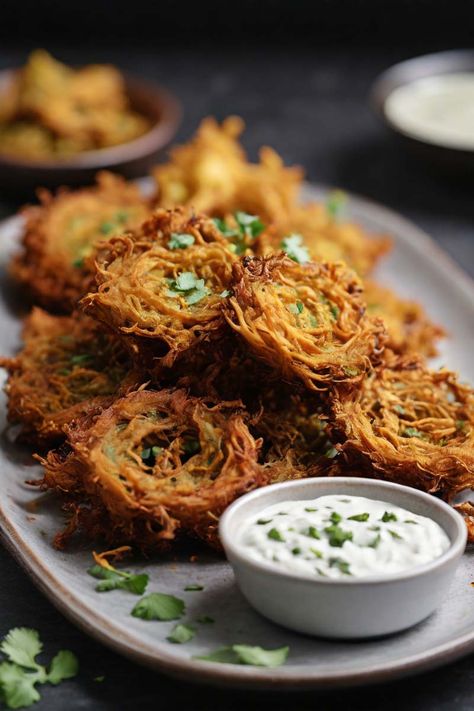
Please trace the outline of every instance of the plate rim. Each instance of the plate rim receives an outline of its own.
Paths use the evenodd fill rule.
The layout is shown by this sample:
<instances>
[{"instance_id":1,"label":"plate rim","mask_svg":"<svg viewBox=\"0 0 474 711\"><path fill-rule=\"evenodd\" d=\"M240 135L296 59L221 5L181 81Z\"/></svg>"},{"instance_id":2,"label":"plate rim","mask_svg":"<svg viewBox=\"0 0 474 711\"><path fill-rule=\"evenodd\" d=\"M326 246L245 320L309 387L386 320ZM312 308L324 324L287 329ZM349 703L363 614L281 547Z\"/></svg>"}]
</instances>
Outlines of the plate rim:
<instances>
[{"instance_id":1,"label":"plate rim","mask_svg":"<svg viewBox=\"0 0 474 711\"><path fill-rule=\"evenodd\" d=\"M32 549L28 542L8 516L0 498L0 530L1 538L7 549L29 576L35 585L62 614L91 637L133 661L180 679L223 687L258 689L286 689L290 691L351 687L373 684L408 676L452 662L474 650L474 628L456 638L394 662L383 662L374 667L351 672L334 670L318 673L317 667L298 667L290 664L276 669L219 664L177 657L161 649L157 657L156 649L151 644L97 613L69 591ZM392 209L350 191L345 191L351 201L360 209L367 209L381 220L398 224L402 240L421 253L428 250L443 272L456 273L455 288L474 301L474 280L424 231ZM305 183L306 196L320 196L330 191L331 187L315 183ZM15 229L16 216L0 221L0 227Z\"/></svg>"}]
</instances>

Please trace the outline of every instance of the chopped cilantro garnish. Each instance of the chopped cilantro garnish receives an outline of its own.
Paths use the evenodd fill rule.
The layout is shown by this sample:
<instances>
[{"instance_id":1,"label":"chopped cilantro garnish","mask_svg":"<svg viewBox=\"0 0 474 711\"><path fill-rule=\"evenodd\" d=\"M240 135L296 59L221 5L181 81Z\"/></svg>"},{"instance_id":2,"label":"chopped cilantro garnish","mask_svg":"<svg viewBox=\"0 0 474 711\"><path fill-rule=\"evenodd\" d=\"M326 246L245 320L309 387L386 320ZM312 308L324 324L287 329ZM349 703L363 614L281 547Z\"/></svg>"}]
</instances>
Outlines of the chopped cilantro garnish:
<instances>
[{"instance_id":1,"label":"chopped cilantro garnish","mask_svg":"<svg viewBox=\"0 0 474 711\"><path fill-rule=\"evenodd\" d=\"M84 257L81 257L76 259L72 262L72 266L75 268L79 268L79 269L84 267L85 259Z\"/></svg>"},{"instance_id":2,"label":"chopped cilantro garnish","mask_svg":"<svg viewBox=\"0 0 474 711\"><path fill-rule=\"evenodd\" d=\"M72 355L70 359L71 364L74 365L80 365L86 363L86 362L91 360L93 356L89 354L79 354L77 355Z\"/></svg>"},{"instance_id":3,"label":"chopped cilantro garnish","mask_svg":"<svg viewBox=\"0 0 474 711\"><path fill-rule=\"evenodd\" d=\"M276 541L283 542L285 541L285 539L279 530L275 528L273 528L268 531L267 536L268 538Z\"/></svg>"},{"instance_id":4,"label":"chopped cilantro garnish","mask_svg":"<svg viewBox=\"0 0 474 711\"><path fill-rule=\"evenodd\" d=\"M403 537L395 531L391 529L387 530L392 537L392 538L400 540L403 540Z\"/></svg>"},{"instance_id":5,"label":"chopped cilantro garnish","mask_svg":"<svg viewBox=\"0 0 474 711\"><path fill-rule=\"evenodd\" d=\"M297 547L296 547L291 550L292 554L296 556L301 554L301 548Z\"/></svg>"},{"instance_id":6,"label":"chopped cilantro garnish","mask_svg":"<svg viewBox=\"0 0 474 711\"><path fill-rule=\"evenodd\" d=\"M100 232L105 235L109 234L115 229L115 225L113 222L107 221L101 224L99 228Z\"/></svg>"},{"instance_id":7,"label":"chopped cilantro garnish","mask_svg":"<svg viewBox=\"0 0 474 711\"><path fill-rule=\"evenodd\" d=\"M351 575L349 563L340 558L331 558L330 557L329 562L330 567L337 567L342 573L347 575Z\"/></svg>"},{"instance_id":8,"label":"chopped cilantro garnish","mask_svg":"<svg viewBox=\"0 0 474 711\"><path fill-rule=\"evenodd\" d=\"M248 214L241 211L234 212L234 218L238 228L229 227L223 218L214 218L213 221L216 226L225 237L232 241L230 248L237 254L243 254L247 248L246 239L254 239L259 236L264 229L264 225L257 216Z\"/></svg>"},{"instance_id":9,"label":"chopped cilantro garnish","mask_svg":"<svg viewBox=\"0 0 474 711\"><path fill-rule=\"evenodd\" d=\"M192 235L184 233L172 233L167 245L169 249L173 250L178 249L185 249L190 246L194 244L196 238Z\"/></svg>"},{"instance_id":10,"label":"chopped cilantro garnish","mask_svg":"<svg viewBox=\"0 0 474 711\"><path fill-rule=\"evenodd\" d=\"M36 661L36 657L42 650L43 646L36 630L22 627L10 630L0 645L0 649L9 660L0 663L0 691L2 700L8 708L13 709L27 707L40 700L40 694L36 688L37 684L49 683L55 685L66 679L76 676L78 669L78 660L71 651L62 650L55 655L48 669Z\"/></svg>"},{"instance_id":11,"label":"chopped cilantro garnish","mask_svg":"<svg viewBox=\"0 0 474 711\"><path fill-rule=\"evenodd\" d=\"M257 524L260 525L264 525L269 523L273 520L271 519L259 519L258 521L257 519Z\"/></svg>"},{"instance_id":12,"label":"chopped cilantro garnish","mask_svg":"<svg viewBox=\"0 0 474 711\"><path fill-rule=\"evenodd\" d=\"M179 623L175 625L169 636L168 634L167 640L173 643L182 644L187 642L191 640L195 635L195 630L192 626L185 624Z\"/></svg>"},{"instance_id":13,"label":"chopped cilantro garnish","mask_svg":"<svg viewBox=\"0 0 474 711\"><path fill-rule=\"evenodd\" d=\"M298 263L304 264L310 261L310 255L308 249L304 244L302 235L294 233L283 238L280 246L286 253L289 258Z\"/></svg>"},{"instance_id":14,"label":"chopped cilantro garnish","mask_svg":"<svg viewBox=\"0 0 474 711\"><path fill-rule=\"evenodd\" d=\"M352 366L343 366L343 370L346 375L350 377L355 377L359 375L361 371L357 368Z\"/></svg>"},{"instance_id":15,"label":"chopped cilantro garnish","mask_svg":"<svg viewBox=\"0 0 474 711\"><path fill-rule=\"evenodd\" d=\"M369 513L360 513L362 514L358 514L348 517L348 520L352 520L356 521L363 522L367 521L369 518Z\"/></svg>"},{"instance_id":16,"label":"chopped cilantro garnish","mask_svg":"<svg viewBox=\"0 0 474 711\"><path fill-rule=\"evenodd\" d=\"M385 511L383 515L380 520L383 522L395 522L398 520L396 515L392 512Z\"/></svg>"},{"instance_id":17,"label":"chopped cilantro garnish","mask_svg":"<svg viewBox=\"0 0 474 711\"><path fill-rule=\"evenodd\" d=\"M323 556L322 552L319 550L315 548L311 547L310 550L318 559L321 559Z\"/></svg>"},{"instance_id":18,"label":"chopped cilantro garnish","mask_svg":"<svg viewBox=\"0 0 474 711\"><path fill-rule=\"evenodd\" d=\"M151 620L168 621L180 618L184 613L185 609L185 605L184 601L172 595L154 592L142 598L135 606L131 612L132 616L146 620Z\"/></svg>"},{"instance_id":19,"label":"chopped cilantro garnish","mask_svg":"<svg viewBox=\"0 0 474 711\"><path fill-rule=\"evenodd\" d=\"M134 594L141 595L145 592L150 577L146 574L134 574L124 571L118 570L112 567L108 568L97 564L87 570L90 576L97 578L101 581L96 585L95 590L99 592L105 592L118 589L125 590Z\"/></svg>"},{"instance_id":20,"label":"chopped cilantro garnish","mask_svg":"<svg viewBox=\"0 0 474 711\"><path fill-rule=\"evenodd\" d=\"M202 585L198 584L189 584L184 587L185 592L186 591L200 591L204 590L204 587Z\"/></svg>"},{"instance_id":21,"label":"chopped cilantro garnish","mask_svg":"<svg viewBox=\"0 0 474 711\"><path fill-rule=\"evenodd\" d=\"M381 541L381 536L379 532L374 538L368 545L368 547L375 548L377 548Z\"/></svg>"},{"instance_id":22,"label":"chopped cilantro garnish","mask_svg":"<svg viewBox=\"0 0 474 711\"><path fill-rule=\"evenodd\" d=\"M153 464L156 458L163 450L163 448L159 446L155 445L153 446L144 448L141 453L141 457L144 462L148 464Z\"/></svg>"},{"instance_id":23,"label":"chopped cilantro garnish","mask_svg":"<svg viewBox=\"0 0 474 711\"><path fill-rule=\"evenodd\" d=\"M218 295L222 298L225 298L230 296L233 293L229 290L225 289Z\"/></svg>"},{"instance_id":24,"label":"chopped cilantro garnish","mask_svg":"<svg viewBox=\"0 0 474 711\"><path fill-rule=\"evenodd\" d=\"M306 506L304 510L307 512L316 512L317 510L317 508L307 507Z\"/></svg>"},{"instance_id":25,"label":"chopped cilantro garnish","mask_svg":"<svg viewBox=\"0 0 474 711\"><path fill-rule=\"evenodd\" d=\"M233 645L218 649L207 655L202 655L194 657L196 659L220 663L238 664L267 667L276 667L284 664L288 656L289 647L284 647L272 650L266 650L258 646L240 645Z\"/></svg>"},{"instance_id":26,"label":"chopped cilantro garnish","mask_svg":"<svg viewBox=\"0 0 474 711\"><path fill-rule=\"evenodd\" d=\"M403 430L402 435L404 437L410 438L413 437L422 439L424 436L422 432L421 432L417 429L413 427L408 427Z\"/></svg>"},{"instance_id":27,"label":"chopped cilantro garnish","mask_svg":"<svg viewBox=\"0 0 474 711\"><path fill-rule=\"evenodd\" d=\"M461 431L462 431L465 429L466 425L466 421L461 419L457 419L455 424L456 426L456 430Z\"/></svg>"},{"instance_id":28,"label":"chopped cilantro garnish","mask_svg":"<svg viewBox=\"0 0 474 711\"><path fill-rule=\"evenodd\" d=\"M407 519L403 522L405 523L417 525L418 523L417 521L409 519Z\"/></svg>"},{"instance_id":29,"label":"chopped cilantro garnish","mask_svg":"<svg viewBox=\"0 0 474 711\"><path fill-rule=\"evenodd\" d=\"M304 309L304 304L300 301L295 301L297 302L293 304L293 303L289 304L288 308L290 312L296 315L298 315L302 313Z\"/></svg>"},{"instance_id":30,"label":"chopped cilantro garnish","mask_svg":"<svg viewBox=\"0 0 474 711\"><path fill-rule=\"evenodd\" d=\"M317 529L313 526L309 526L305 535L315 539L320 539L320 535Z\"/></svg>"},{"instance_id":31,"label":"chopped cilantro garnish","mask_svg":"<svg viewBox=\"0 0 474 711\"><path fill-rule=\"evenodd\" d=\"M169 295L173 296L173 292L183 295L188 305L192 305L198 302L211 293L209 289L205 285L204 279L198 279L194 273L190 272L183 272L177 276L175 280L170 280L170 290Z\"/></svg>"},{"instance_id":32,"label":"chopped cilantro garnish","mask_svg":"<svg viewBox=\"0 0 474 711\"><path fill-rule=\"evenodd\" d=\"M354 534L350 531L343 530L338 524L333 524L324 529L329 537L329 544L334 547L342 547L346 540L352 540Z\"/></svg>"},{"instance_id":33,"label":"chopped cilantro garnish","mask_svg":"<svg viewBox=\"0 0 474 711\"><path fill-rule=\"evenodd\" d=\"M405 410L404 409L401 405L398 404L393 407L394 411L401 415L403 415L405 414Z\"/></svg>"},{"instance_id":34,"label":"chopped cilantro garnish","mask_svg":"<svg viewBox=\"0 0 474 711\"><path fill-rule=\"evenodd\" d=\"M338 306L334 304L331 304L330 306L330 310L334 320L337 320L340 314L340 310Z\"/></svg>"},{"instance_id":35,"label":"chopped cilantro garnish","mask_svg":"<svg viewBox=\"0 0 474 711\"><path fill-rule=\"evenodd\" d=\"M261 234L265 227L258 216L253 215L240 211L235 211L234 217L242 233L248 237L255 238Z\"/></svg>"},{"instance_id":36,"label":"chopped cilantro garnish","mask_svg":"<svg viewBox=\"0 0 474 711\"><path fill-rule=\"evenodd\" d=\"M335 524L339 523L342 519L342 516L338 513L335 511L333 511L330 516L330 518L331 522Z\"/></svg>"},{"instance_id":37,"label":"chopped cilantro garnish","mask_svg":"<svg viewBox=\"0 0 474 711\"><path fill-rule=\"evenodd\" d=\"M339 220L343 215L345 207L347 201L347 197L345 193L339 190L336 190L330 193L326 201L326 210L329 216L334 220Z\"/></svg>"}]
</instances>

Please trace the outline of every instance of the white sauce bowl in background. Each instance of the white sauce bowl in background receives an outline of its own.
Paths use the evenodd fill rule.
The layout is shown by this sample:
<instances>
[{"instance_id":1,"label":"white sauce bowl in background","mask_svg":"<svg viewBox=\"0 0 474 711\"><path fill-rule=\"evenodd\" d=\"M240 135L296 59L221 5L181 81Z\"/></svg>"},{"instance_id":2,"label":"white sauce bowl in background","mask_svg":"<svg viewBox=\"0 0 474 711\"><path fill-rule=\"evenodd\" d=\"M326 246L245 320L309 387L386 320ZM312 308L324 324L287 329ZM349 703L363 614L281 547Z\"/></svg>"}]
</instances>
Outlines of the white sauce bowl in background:
<instances>
[{"instance_id":1,"label":"white sauce bowl in background","mask_svg":"<svg viewBox=\"0 0 474 711\"><path fill-rule=\"evenodd\" d=\"M221 540L241 591L255 609L271 620L299 632L329 638L368 638L396 632L411 627L429 616L443 600L465 547L467 538L466 526L461 516L447 504L432 496L405 486L376 480L353 477L335 477L291 481L262 488L245 495L232 504L222 516L219 529ZM326 495L359 496L400 507L415 514L431 519L441 527L449 539L449 548L433 560L401 572L371 575L366 577L346 576L335 578L318 576L310 577L307 572L281 570L272 562L255 559L241 542L242 532L245 526L269 506L295 501L310 501Z\"/></svg>"}]
</instances>

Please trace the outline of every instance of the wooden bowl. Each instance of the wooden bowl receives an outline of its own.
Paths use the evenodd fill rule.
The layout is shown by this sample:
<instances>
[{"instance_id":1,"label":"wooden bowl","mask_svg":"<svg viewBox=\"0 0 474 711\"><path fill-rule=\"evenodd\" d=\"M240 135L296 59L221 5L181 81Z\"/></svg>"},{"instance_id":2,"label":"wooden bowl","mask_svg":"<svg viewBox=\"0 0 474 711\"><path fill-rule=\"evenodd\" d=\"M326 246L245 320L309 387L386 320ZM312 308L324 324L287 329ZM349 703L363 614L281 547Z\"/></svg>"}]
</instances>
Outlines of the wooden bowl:
<instances>
[{"instance_id":1,"label":"wooden bowl","mask_svg":"<svg viewBox=\"0 0 474 711\"><path fill-rule=\"evenodd\" d=\"M126 90L132 109L150 119L152 128L143 135L129 142L101 149L88 151L64 158L43 160L31 160L0 154L0 192L25 196L32 193L38 186L53 188L62 185L84 185L92 183L97 170L108 169L130 178L142 176L156 163L160 153L171 140L175 134L181 118L181 108L177 99L165 89L152 83L127 74L123 74ZM17 69L0 71L0 96L14 76Z\"/></svg>"},{"instance_id":2,"label":"wooden bowl","mask_svg":"<svg viewBox=\"0 0 474 711\"><path fill-rule=\"evenodd\" d=\"M371 93L371 102L376 112L385 124L391 131L407 148L414 155L422 160L431 167L453 176L474 178L474 150L454 147L413 136L405 132L393 121L388 117L385 108L386 100L395 89L401 86L423 78L458 72L474 72L474 50L451 50L422 56L395 64L380 75L374 83Z\"/></svg>"}]
</instances>

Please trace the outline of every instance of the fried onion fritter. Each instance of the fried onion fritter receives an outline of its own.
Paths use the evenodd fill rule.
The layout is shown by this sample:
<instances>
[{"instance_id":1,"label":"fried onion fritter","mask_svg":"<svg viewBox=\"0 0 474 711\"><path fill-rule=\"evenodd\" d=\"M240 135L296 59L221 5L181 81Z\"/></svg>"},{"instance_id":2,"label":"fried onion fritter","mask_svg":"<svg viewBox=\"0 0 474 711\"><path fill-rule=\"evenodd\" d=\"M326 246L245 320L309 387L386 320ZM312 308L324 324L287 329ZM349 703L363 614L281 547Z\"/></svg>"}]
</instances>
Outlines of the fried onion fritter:
<instances>
[{"instance_id":1,"label":"fried onion fritter","mask_svg":"<svg viewBox=\"0 0 474 711\"><path fill-rule=\"evenodd\" d=\"M86 317L76 314L70 317L53 316L35 307L25 321L23 332L24 347L14 358L0 358L0 365L10 373L6 387L8 398L8 418L11 424L21 425L20 438L42 447L53 444L64 438L64 426L93 406L109 403L115 394L134 382L128 358L120 344L112 337L103 333L103 329Z\"/></svg>"},{"instance_id":2,"label":"fried onion fritter","mask_svg":"<svg viewBox=\"0 0 474 711\"><path fill-rule=\"evenodd\" d=\"M387 347L396 353L419 353L424 356L431 357L437 355L436 342L445 335L444 329L431 321L420 304L414 301L402 299L391 290L371 280L365 280L364 285L364 296L367 306L367 312L373 316L378 316L383 319L388 333Z\"/></svg>"},{"instance_id":3,"label":"fried onion fritter","mask_svg":"<svg viewBox=\"0 0 474 711\"><path fill-rule=\"evenodd\" d=\"M360 282L354 273L341 264L314 264L301 265L281 254L264 258L246 258L234 266L233 292L226 315L229 324L247 343L256 355L278 370L288 379L300 378L310 390L324 389L334 383L345 383L348 387L357 385L372 366L370 360L378 358L384 341L385 334L382 322L365 316L360 294L362 290Z\"/></svg>"},{"instance_id":4,"label":"fried onion fritter","mask_svg":"<svg viewBox=\"0 0 474 711\"><path fill-rule=\"evenodd\" d=\"M142 548L159 548L175 538L180 532L199 537L218 547L217 524L219 516L235 498L268 482L271 473L257 463L260 442L252 437L245 422L246 416L240 404L235 402L214 404L190 396L183 390L144 391L138 390L117 401L84 426L79 422L68 429L69 453L62 450L50 452L44 461L45 471L43 487L57 490L79 506L85 496L89 507L105 510L104 527L100 533L109 541L132 542Z\"/></svg>"},{"instance_id":5,"label":"fried onion fritter","mask_svg":"<svg viewBox=\"0 0 474 711\"><path fill-rule=\"evenodd\" d=\"M235 257L212 220L180 210L172 211L161 210L157 212L142 233L113 239L102 249L98 259L97 292L87 294L82 301L85 311L111 328L125 339L133 351L143 356L146 351L150 352L157 367L172 365L177 357L220 335L226 326L222 308L229 291Z\"/></svg>"},{"instance_id":6,"label":"fried onion fritter","mask_svg":"<svg viewBox=\"0 0 474 711\"><path fill-rule=\"evenodd\" d=\"M221 218L240 211L259 216L266 224L272 225L273 231L259 239L256 248L259 255L282 251L282 240L296 232L306 242L310 258L319 261L344 261L362 275L369 273L377 261L390 247L390 241L386 236L369 235L358 225L340 220L323 204L312 203L305 205L300 204L299 195L302 187L303 171L298 167L287 167L275 151L267 146L261 149L258 163L250 163L237 139L245 126L243 121L236 116L228 118L220 125L212 118L205 119L189 143L172 149L169 163L155 167L153 173L158 189L158 204L164 207L172 207L182 204Z\"/></svg>"},{"instance_id":7,"label":"fried onion fritter","mask_svg":"<svg viewBox=\"0 0 474 711\"><path fill-rule=\"evenodd\" d=\"M434 371L428 369L420 355L390 356L387 361L366 376L359 391L339 399L333 398L330 432L339 442L340 455L355 473L378 477L436 493L449 501L460 492L474 486L474 391L469 386L461 384L453 373L445 369Z\"/></svg>"},{"instance_id":8,"label":"fried onion fritter","mask_svg":"<svg viewBox=\"0 0 474 711\"><path fill-rule=\"evenodd\" d=\"M94 252L99 242L125 230L138 227L150 212L149 204L141 195L137 186L127 182L122 178L106 172L100 172L97 177L97 186L73 191L60 191L55 197L45 190L40 192L41 204L24 209L25 227L21 251L14 259L10 267L13 277L26 287L36 302L46 308L64 313L73 309L79 299L87 290L91 281Z\"/></svg>"}]
</instances>

